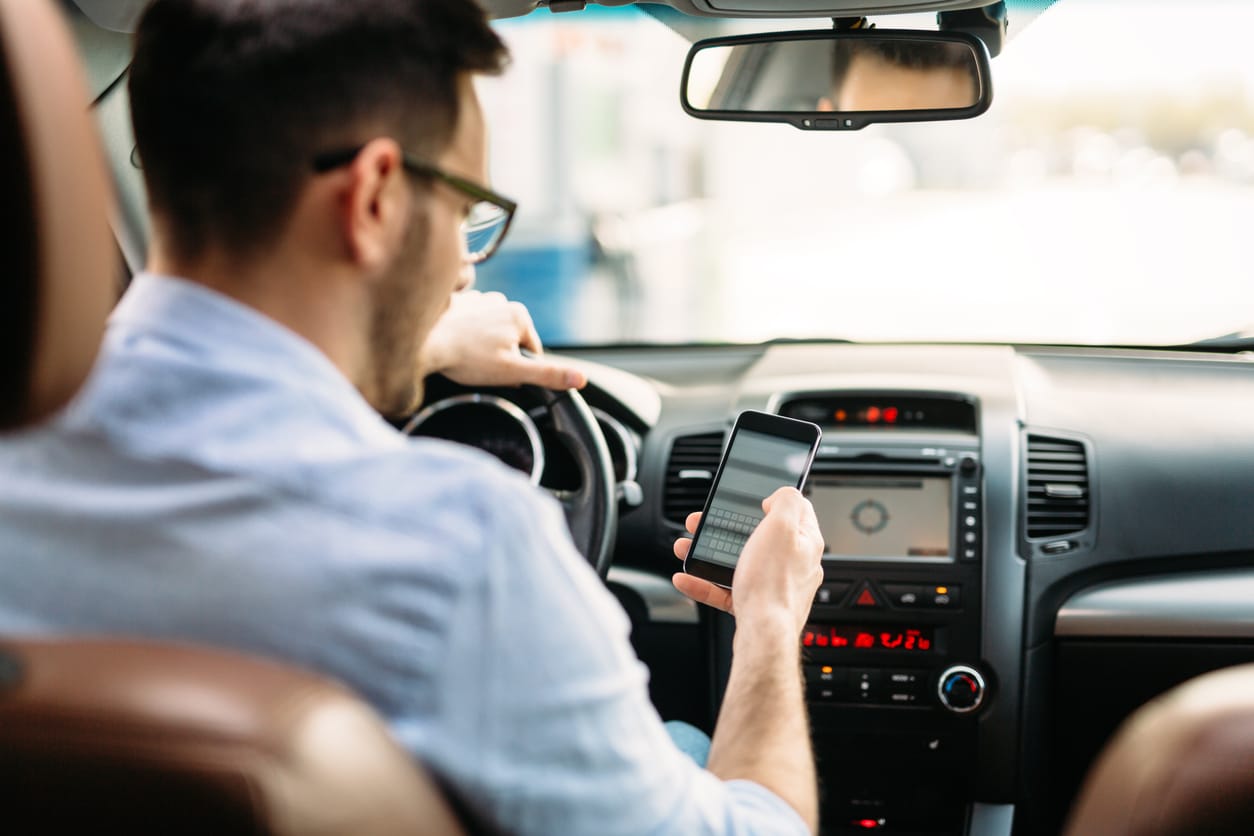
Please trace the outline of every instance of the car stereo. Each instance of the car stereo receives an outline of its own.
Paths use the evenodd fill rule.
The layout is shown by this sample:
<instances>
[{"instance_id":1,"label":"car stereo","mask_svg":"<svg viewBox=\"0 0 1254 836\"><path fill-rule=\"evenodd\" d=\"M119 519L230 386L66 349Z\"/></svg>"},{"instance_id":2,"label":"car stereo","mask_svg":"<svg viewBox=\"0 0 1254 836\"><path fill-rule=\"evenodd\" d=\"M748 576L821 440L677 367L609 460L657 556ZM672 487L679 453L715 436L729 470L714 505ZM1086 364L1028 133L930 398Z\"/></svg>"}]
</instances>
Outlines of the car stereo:
<instances>
[{"instance_id":1,"label":"car stereo","mask_svg":"<svg viewBox=\"0 0 1254 836\"><path fill-rule=\"evenodd\" d=\"M822 476L810 480L807 491L825 536L825 552L832 557L869 560L892 559L952 560L950 479L937 476L848 474Z\"/></svg>"},{"instance_id":2,"label":"car stereo","mask_svg":"<svg viewBox=\"0 0 1254 836\"><path fill-rule=\"evenodd\" d=\"M838 437L822 444L804 491L813 504L825 542L825 558L842 561L933 564L979 561L982 525L981 485L978 441L953 438L924 444L919 439L847 440Z\"/></svg>"},{"instance_id":3,"label":"car stereo","mask_svg":"<svg viewBox=\"0 0 1254 836\"><path fill-rule=\"evenodd\" d=\"M983 529L983 485L977 402L959 393L838 392L781 396L772 403L783 414L821 423L824 436L804 491L813 504L825 542L824 577L801 638L815 750L824 792L824 819L842 827L865 828L867 820L891 829L935 824L958 814L949 801L970 797L967 782L977 746L978 718L996 696L996 676L981 663Z\"/></svg>"}]
</instances>

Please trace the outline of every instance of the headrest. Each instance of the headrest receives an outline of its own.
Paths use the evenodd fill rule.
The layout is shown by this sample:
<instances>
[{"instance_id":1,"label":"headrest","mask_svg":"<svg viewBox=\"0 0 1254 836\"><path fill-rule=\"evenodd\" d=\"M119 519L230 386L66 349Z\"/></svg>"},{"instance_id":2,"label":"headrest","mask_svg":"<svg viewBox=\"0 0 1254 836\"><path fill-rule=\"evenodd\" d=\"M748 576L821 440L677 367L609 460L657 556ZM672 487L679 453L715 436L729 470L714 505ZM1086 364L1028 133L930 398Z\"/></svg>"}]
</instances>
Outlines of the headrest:
<instances>
[{"instance_id":1,"label":"headrest","mask_svg":"<svg viewBox=\"0 0 1254 836\"><path fill-rule=\"evenodd\" d=\"M318 675L272 661L195 645L106 638L6 639L0 641L0 783L7 790L4 813L9 820L35 822L44 833L92 832L210 834L461 836L463 832L434 781L394 741L375 713L351 693Z\"/></svg>"},{"instance_id":2,"label":"headrest","mask_svg":"<svg viewBox=\"0 0 1254 836\"><path fill-rule=\"evenodd\" d=\"M108 226L109 186L79 62L61 14L49 0L0 0L0 182L5 206L0 231L0 431L38 421L65 404L83 382L94 359L108 311L116 298L119 260Z\"/></svg>"}]
</instances>

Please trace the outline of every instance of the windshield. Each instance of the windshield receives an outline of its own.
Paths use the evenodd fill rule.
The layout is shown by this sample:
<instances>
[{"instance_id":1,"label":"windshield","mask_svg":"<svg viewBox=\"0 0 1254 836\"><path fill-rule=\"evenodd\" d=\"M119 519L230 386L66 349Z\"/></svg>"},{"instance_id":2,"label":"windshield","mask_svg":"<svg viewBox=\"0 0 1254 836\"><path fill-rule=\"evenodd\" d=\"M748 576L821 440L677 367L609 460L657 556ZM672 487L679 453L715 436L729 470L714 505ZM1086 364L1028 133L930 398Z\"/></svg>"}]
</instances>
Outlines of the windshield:
<instances>
[{"instance_id":1,"label":"windshield","mask_svg":"<svg viewBox=\"0 0 1254 836\"><path fill-rule=\"evenodd\" d=\"M548 344L739 343L784 338L1160 345L1180 344L1240 330L1254 319L1249 240L1254 220L1254 61L1246 43L1254 30L1254 4L1232 1L1179 4L1065 0L1013 37L993 63L994 103L986 115L964 122L874 126L854 133L803 132L785 125L700 121L681 112L677 87L689 42L641 10L592 7L574 15L542 12L496 24L515 56L509 73L480 87L490 121L494 187L521 202L514 228L499 254L480 269L479 288L499 289L529 305ZM934 27L929 16L879 19L879 26ZM761 27L822 26L822 21Z\"/></svg>"}]
</instances>

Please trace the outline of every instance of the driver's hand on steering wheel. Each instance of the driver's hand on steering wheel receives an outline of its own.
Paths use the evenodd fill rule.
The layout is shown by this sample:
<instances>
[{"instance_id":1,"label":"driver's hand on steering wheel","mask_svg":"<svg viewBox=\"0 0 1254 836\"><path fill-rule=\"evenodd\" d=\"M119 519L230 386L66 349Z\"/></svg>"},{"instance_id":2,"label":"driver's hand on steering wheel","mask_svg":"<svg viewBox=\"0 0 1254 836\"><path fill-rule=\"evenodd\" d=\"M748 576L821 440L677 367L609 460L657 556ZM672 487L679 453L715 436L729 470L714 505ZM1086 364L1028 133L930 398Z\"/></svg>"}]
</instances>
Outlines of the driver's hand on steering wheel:
<instances>
[{"instance_id":1,"label":"driver's hand on steering wheel","mask_svg":"<svg viewBox=\"0 0 1254 836\"><path fill-rule=\"evenodd\" d=\"M448 309L437 322L421 350L420 363L423 374L440 373L460 384L470 386L515 386L527 384L553 389L583 388L587 381L586 375L573 367L546 357L531 317L524 304L508 300L502 293L463 290L453 293ZM523 348L531 353L524 356Z\"/></svg>"}]
</instances>

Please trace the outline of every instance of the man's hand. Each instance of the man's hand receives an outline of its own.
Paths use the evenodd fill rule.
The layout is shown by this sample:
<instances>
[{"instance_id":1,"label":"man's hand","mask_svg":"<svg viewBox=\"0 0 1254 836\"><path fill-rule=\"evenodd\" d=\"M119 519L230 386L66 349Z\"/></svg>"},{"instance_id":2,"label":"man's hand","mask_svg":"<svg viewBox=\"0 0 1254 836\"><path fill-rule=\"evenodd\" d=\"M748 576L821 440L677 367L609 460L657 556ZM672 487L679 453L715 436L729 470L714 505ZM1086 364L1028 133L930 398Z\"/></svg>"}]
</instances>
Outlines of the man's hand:
<instances>
[{"instance_id":1,"label":"man's hand","mask_svg":"<svg viewBox=\"0 0 1254 836\"><path fill-rule=\"evenodd\" d=\"M420 358L423 375L439 372L463 385L508 386L531 384L553 389L582 388L587 382L583 372L543 356L541 343L529 313L521 303L508 301L502 293L465 290L453 294L449 308L441 317L424 344ZM529 350L533 356L523 356L521 349Z\"/></svg>"},{"instance_id":2,"label":"man's hand","mask_svg":"<svg viewBox=\"0 0 1254 836\"><path fill-rule=\"evenodd\" d=\"M676 573L672 579L677 589L694 600L736 615L738 620L764 618L768 619L791 618L799 635L808 617L813 599L823 576L821 562L823 539L811 504L795 488L783 487L763 501L764 518L747 541L734 572L734 590L729 591L707 581L684 573ZM693 541L689 538L679 538L674 545L674 554L681 560L686 557ZM688 515L685 525L689 533L695 533L700 517L699 512Z\"/></svg>"},{"instance_id":3,"label":"man's hand","mask_svg":"<svg viewBox=\"0 0 1254 836\"><path fill-rule=\"evenodd\" d=\"M818 825L817 785L803 693L800 654L800 635L822 576L821 556L824 543L811 504L795 488L781 488L762 502L766 515L747 541L734 570L733 591L682 573L674 576L675 587L693 599L736 615L732 663L709 755L708 770L724 780L747 779L769 789L791 806L815 833ZM683 537L673 547L677 558L687 556L692 540ZM685 522L688 532L695 532L701 515L692 513Z\"/></svg>"}]
</instances>

